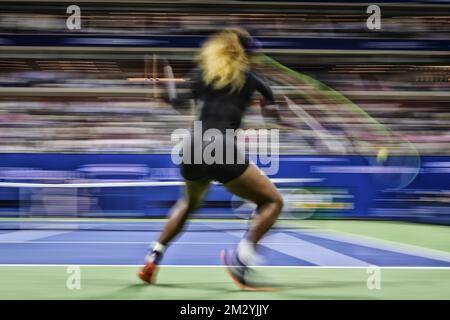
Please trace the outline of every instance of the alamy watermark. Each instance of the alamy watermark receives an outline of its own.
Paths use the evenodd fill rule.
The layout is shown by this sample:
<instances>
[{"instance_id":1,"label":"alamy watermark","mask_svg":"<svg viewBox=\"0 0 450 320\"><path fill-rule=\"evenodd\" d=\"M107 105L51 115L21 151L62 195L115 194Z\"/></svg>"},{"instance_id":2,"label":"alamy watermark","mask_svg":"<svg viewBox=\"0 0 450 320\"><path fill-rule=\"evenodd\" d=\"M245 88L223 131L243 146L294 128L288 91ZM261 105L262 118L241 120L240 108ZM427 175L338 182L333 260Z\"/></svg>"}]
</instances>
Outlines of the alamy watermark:
<instances>
[{"instance_id":1,"label":"alamy watermark","mask_svg":"<svg viewBox=\"0 0 450 320\"><path fill-rule=\"evenodd\" d=\"M68 276L66 280L66 288L69 290L80 290L81 288L81 268L78 266L68 266L66 270L66 274L68 274Z\"/></svg>"},{"instance_id":2,"label":"alamy watermark","mask_svg":"<svg viewBox=\"0 0 450 320\"><path fill-rule=\"evenodd\" d=\"M372 290L380 290L381 288L381 270L379 267L375 266L371 266L366 269L367 274L369 275L366 281L366 283L367 289Z\"/></svg>"},{"instance_id":3,"label":"alamy watermark","mask_svg":"<svg viewBox=\"0 0 450 320\"><path fill-rule=\"evenodd\" d=\"M175 129L171 135L171 141L176 143L171 152L171 158L173 163L178 165L183 164L205 164L209 165L216 164L244 164L246 161L246 153L251 162L258 163L265 174L276 174L279 169L279 129L226 129L224 132L214 128L203 130L202 121L195 121L192 130L184 129Z\"/></svg>"},{"instance_id":4,"label":"alamy watermark","mask_svg":"<svg viewBox=\"0 0 450 320\"><path fill-rule=\"evenodd\" d=\"M66 12L66 13L71 15L66 19L66 25L67 29L72 30L80 30L81 28L81 8L77 5L71 5L67 7Z\"/></svg>"},{"instance_id":5,"label":"alamy watermark","mask_svg":"<svg viewBox=\"0 0 450 320\"><path fill-rule=\"evenodd\" d=\"M367 7L366 12L366 13L371 14L367 19L366 21L366 25L369 30L380 30L381 28L381 10L379 6L377 5L371 5Z\"/></svg>"},{"instance_id":6,"label":"alamy watermark","mask_svg":"<svg viewBox=\"0 0 450 320\"><path fill-rule=\"evenodd\" d=\"M66 19L66 25L67 29L72 30L81 30L81 10L80 6L72 4L66 8L66 13L71 15ZM371 15L366 19L366 25L369 30L381 30L381 8L377 5L373 4L368 6L366 10L366 13Z\"/></svg>"}]
</instances>

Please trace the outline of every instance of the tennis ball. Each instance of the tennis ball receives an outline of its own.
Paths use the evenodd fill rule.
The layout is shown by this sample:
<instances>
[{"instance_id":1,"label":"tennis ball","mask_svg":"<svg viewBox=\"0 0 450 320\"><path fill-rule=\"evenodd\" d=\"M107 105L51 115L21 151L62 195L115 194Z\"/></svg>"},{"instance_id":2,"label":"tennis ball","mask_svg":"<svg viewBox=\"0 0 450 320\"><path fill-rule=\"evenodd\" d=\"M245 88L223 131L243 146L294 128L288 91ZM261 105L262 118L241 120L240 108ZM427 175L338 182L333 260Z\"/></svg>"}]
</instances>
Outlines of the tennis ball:
<instances>
[{"instance_id":1,"label":"tennis ball","mask_svg":"<svg viewBox=\"0 0 450 320\"><path fill-rule=\"evenodd\" d=\"M388 149L383 147L383 148L380 149L377 154L377 162L380 163L384 163L387 159L389 155Z\"/></svg>"}]
</instances>

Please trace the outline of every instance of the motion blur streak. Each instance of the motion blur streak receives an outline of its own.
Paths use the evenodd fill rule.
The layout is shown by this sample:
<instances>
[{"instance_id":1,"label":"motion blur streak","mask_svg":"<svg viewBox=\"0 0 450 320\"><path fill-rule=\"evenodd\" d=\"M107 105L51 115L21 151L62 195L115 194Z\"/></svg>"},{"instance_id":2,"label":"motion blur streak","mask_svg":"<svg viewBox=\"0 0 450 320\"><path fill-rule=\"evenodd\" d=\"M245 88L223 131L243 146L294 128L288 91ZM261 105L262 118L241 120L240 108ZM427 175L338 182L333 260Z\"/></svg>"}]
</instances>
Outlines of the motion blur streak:
<instances>
[{"instance_id":1,"label":"motion blur streak","mask_svg":"<svg viewBox=\"0 0 450 320\"><path fill-rule=\"evenodd\" d=\"M113 0L75 1L81 10L80 29L68 30L66 4L59 1L17 1L0 2L0 298L214 298L246 298L245 293L221 290L228 285L217 267L219 250L237 243L254 208L249 203L229 194L223 186L215 183L185 234L167 255L168 267L160 280L168 286L134 289L134 266L141 264L149 243L162 227L162 220L183 190L178 167L170 159L172 131L190 127L198 114L198 108L189 96L190 71L195 67L198 49L209 34L226 27L239 26L247 29L262 47L252 52L252 68L272 87L282 117L296 128L281 126L263 116L257 95L244 118L243 128L279 128L279 172L269 176L284 197L285 206L278 225L264 242L264 254L269 259L267 273L293 289L261 297L268 298L449 298L450 202L450 1L381 1L381 29L368 30L366 2L268 1L177 1ZM82 266L82 291L65 291L65 265L113 265L108 271ZM382 290L366 291L366 265L401 269L383 269ZM167 102L176 95L180 100L177 108ZM27 273L13 266L26 265Z\"/></svg>"}]
</instances>

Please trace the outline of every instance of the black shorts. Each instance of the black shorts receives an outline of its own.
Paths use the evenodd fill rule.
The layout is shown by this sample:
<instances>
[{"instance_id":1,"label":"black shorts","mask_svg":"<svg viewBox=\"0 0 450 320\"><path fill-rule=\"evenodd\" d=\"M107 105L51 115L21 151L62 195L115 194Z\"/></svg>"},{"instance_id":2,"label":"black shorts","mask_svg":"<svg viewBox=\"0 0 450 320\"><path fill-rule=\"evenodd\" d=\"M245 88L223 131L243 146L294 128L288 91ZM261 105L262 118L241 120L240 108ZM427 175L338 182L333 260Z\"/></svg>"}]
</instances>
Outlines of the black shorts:
<instances>
[{"instance_id":1,"label":"black shorts","mask_svg":"<svg viewBox=\"0 0 450 320\"><path fill-rule=\"evenodd\" d=\"M250 163L245 154L245 151L238 150L236 139L226 139L226 135L223 133L223 151L221 155L217 157L216 161L213 163L202 158L200 162L194 160L194 152L202 152L202 154L211 142L204 143L197 147L193 142L190 144L191 154L187 159L183 159L181 166L181 174L183 178L189 181L210 180L216 181L225 184L243 174L248 167ZM231 155L229 150L233 150ZM213 151L212 155L216 155ZM229 154L229 160L227 157Z\"/></svg>"}]
</instances>

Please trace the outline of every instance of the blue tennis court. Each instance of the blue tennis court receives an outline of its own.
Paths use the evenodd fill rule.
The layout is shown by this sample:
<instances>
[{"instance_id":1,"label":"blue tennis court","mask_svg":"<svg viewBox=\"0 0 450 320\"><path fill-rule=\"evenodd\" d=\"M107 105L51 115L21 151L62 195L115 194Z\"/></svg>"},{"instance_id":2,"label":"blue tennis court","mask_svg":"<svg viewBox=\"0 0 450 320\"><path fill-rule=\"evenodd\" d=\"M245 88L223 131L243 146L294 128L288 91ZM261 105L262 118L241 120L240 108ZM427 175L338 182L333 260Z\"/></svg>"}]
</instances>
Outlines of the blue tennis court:
<instances>
[{"instance_id":1,"label":"blue tennis court","mask_svg":"<svg viewBox=\"0 0 450 320\"><path fill-rule=\"evenodd\" d=\"M148 247L158 234L163 225L162 221L126 222L130 230L117 230L117 222L103 222L58 222L59 230L36 229L30 230L4 230L0 232L0 264L91 265L141 265ZM265 237L259 250L267 266L290 266L361 267L373 265L383 267L450 267L450 257L449 253L371 238L316 228L286 227L279 226ZM184 233L175 241L167 252L164 263L168 265L197 266L220 265L219 252L224 248L233 248L242 236L246 226L245 222L192 221ZM20 223L13 220L7 223ZM122 229L124 222L119 222ZM35 221L30 223L46 223ZM301 222L295 224L301 226Z\"/></svg>"}]
</instances>

